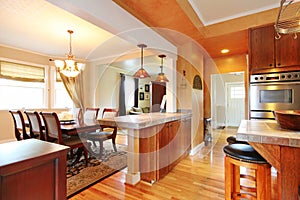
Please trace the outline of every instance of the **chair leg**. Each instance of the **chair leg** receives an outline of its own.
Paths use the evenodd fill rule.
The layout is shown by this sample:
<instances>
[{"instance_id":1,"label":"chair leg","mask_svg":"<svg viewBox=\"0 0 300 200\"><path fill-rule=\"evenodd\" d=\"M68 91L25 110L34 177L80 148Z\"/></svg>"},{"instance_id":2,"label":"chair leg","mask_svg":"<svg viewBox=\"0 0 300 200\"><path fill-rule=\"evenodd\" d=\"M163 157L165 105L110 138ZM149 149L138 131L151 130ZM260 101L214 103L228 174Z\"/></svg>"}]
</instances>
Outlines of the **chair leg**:
<instances>
[{"instance_id":1,"label":"chair leg","mask_svg":"<svg viewBox=\"0 0 300 200\"><path fill-rule=\"evenodd\" d=\"M103 140L99 140L100 146L99 154L99 158L102 158L103 154Z\"/></svg>"},{"instance_id":2,"label":"chair leg","mask_svg":"<svg viewBox=\"0 0 300 200\"><path fill-rule=\"evenodd\" d=\"M87 148L84 147L86 146L83 147L84 151L85 164L87 167L88 163L88 152Z\"/></svg>"},{"instance_id":3,"label":"chair leg","mask_svg":"<svg viewBox=\"0 0 300 200\"><path fill-rule=\"evenodd\" d=\"M117 150L115 142L115 138L112 138L112 145L115 152L117 152Z\"/></svg>"}]
</instances>

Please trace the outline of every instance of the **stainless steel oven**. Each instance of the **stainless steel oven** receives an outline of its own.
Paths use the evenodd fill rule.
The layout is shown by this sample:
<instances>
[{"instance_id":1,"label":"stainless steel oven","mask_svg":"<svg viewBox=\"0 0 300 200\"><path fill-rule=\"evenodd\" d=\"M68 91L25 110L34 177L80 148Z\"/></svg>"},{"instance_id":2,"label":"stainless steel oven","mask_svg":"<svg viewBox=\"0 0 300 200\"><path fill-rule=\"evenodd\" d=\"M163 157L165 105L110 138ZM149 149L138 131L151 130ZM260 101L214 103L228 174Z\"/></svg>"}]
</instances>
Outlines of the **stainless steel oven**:
<instances>
[{"instance_id":1,"label":"stainless steel oven","mask_svg":"<svg viewBox=\"0 0 300 200\"><path fill-rule=\"evenodd\" d=\"M300 110L300 71L298 72L274 73L270 74L250 75L250 90L249 94L250 106L250 119L274 119L273 110L280 110L285 109Z\"/></svg>"}]
</instances>

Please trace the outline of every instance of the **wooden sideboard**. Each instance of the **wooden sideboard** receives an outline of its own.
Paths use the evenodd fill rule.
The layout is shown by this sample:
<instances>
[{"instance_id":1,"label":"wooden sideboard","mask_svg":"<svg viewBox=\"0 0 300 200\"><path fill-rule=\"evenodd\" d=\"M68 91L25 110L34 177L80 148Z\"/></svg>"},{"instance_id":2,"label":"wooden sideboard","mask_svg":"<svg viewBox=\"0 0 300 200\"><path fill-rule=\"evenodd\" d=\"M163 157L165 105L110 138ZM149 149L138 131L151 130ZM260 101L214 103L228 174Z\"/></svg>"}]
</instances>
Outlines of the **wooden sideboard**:
<instances>
[{"instance_id":1,"label":"wooden sideboard","mask_svg":"<svg viewBox=\"0 0 300 200\"><path fill-rule=\"evenodd\" d=\"M69 147L56 144L50 143L35 139L26 140L11 142L0 144L0 200L20 200L18 199L27 200L37 200L41 199L46 200L59 200L66 199L66 157Z\"/></svg>"}]
</instances>

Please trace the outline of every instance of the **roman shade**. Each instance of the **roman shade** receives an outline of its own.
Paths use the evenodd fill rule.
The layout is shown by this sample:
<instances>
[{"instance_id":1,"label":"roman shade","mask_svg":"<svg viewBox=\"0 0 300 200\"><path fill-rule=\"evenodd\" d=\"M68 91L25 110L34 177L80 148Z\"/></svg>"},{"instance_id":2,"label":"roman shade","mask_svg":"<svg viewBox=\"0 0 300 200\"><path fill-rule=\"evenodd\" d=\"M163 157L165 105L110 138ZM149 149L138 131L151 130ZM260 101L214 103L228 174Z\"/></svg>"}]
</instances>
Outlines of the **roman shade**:
<instances>
[{"instance_id":1,"label":"roman shade","mask_svg":"<svg viewBox=\"0 0 300 200\"><path fill-rule=\"evenodd\" d=\"M0 78L2 78L20 81L33 82L44 82L45 80L45 70L43 67L39 67L21 64L14 63L12 62L0 61Z\"/></svg>"}]
</instances>

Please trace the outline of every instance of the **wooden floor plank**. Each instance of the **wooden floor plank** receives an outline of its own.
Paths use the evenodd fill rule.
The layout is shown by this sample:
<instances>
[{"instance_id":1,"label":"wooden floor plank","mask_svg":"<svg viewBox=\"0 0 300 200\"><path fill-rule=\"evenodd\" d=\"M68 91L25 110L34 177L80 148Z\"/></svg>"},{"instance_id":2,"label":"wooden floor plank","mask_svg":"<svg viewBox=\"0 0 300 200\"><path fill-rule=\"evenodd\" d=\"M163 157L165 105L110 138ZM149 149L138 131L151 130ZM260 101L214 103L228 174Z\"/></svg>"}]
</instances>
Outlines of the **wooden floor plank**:
<instances>
[{"instance_id":1,"label":"wooden floor plank","mask_svg":"<svg viewBox=\"0 0 300 200\"><path fill-rule=\"evenodd\" d=\"M196 155L187 157L175 166L171 172L158 182L151 185L142 181L134 186L125 184L125 179L126 169L123 170L101 181L69 199L73 200L85 200L104 199L121 200L125 199L132 200L178 200L199 200L197 199L205 200L224 200L224 157L223 148L226 144L226 138L230 135L236 134L237 128L213 129L213 142L199 151ZM120 143L126 143L126 139L124 136L120 136L116 141Z\"/></svg>"}]
</instances>

